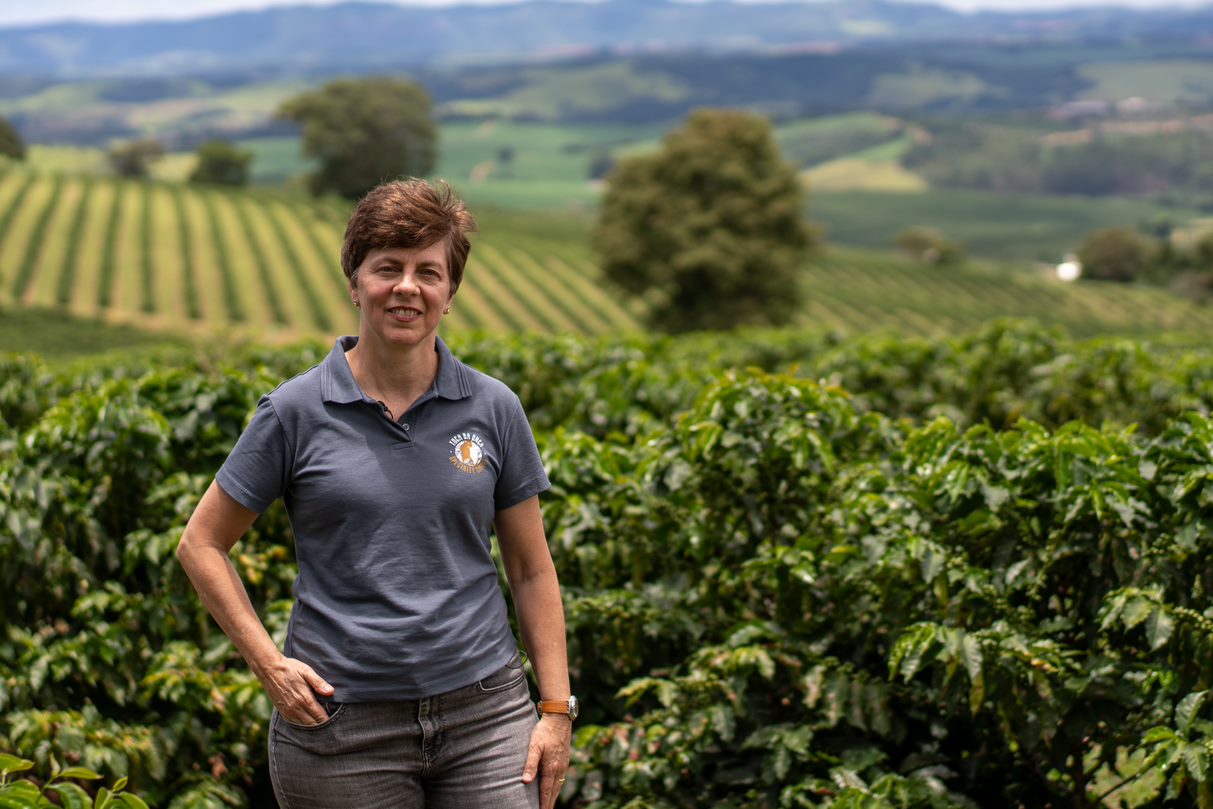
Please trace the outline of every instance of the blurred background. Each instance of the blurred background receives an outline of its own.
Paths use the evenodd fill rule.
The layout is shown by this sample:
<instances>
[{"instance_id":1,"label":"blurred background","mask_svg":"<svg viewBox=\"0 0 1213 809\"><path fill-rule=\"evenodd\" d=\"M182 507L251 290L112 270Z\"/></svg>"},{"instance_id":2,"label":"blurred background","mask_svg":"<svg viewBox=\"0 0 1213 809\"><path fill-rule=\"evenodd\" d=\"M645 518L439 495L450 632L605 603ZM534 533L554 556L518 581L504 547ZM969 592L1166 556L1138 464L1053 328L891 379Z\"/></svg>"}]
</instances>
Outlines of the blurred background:
<instances>
[{"instance_id":1,"label":"blurred background","mask_svg":"<svg viewBox=\"0 0 1213 809\"><path fill-rule=\"evenodd\" d=\"M1211 327L1213 320L1200 306L1213 282L1213 7L1200 3L956 2L588 2L271 4L233 1L93 4L60 0L0 9L0 114L6 122L0 198L0 301L13 350L46 310L163 332L226 330L298 334L350 329L335 262L343 219L366 180L341 180L342 171L374 177L417 174L446 178L471 202L485 224L467 300L449 327L599 333L645 325L645 300L603 286L590 236L611 171L628 156L649 154L697 108L729 108L760 115L805 189L804 212L815 228L817 247L805 269L806 299L790 322L853 331L879 326L933 333L969 328L998 315L1031 316L1081 334ZM355 169L340 165L342 150L388 161ZM402 114L390 139L370 119ZM1089 282L1082 293L1053 283L1059 274ZM326 100L321 88L335 79L352 81Z\"/></svg>"}]
</instances>

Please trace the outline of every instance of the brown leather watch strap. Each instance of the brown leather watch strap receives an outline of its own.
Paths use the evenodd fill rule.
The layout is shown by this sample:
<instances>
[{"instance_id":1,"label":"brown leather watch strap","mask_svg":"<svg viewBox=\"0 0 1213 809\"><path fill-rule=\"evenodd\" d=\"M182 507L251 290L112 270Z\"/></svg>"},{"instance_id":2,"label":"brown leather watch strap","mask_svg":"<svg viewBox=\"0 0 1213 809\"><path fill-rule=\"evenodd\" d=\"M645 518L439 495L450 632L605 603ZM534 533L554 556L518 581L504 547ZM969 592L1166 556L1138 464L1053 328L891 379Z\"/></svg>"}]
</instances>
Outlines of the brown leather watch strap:
<instances>
[{"instance_id":1,"label":"brown leather watch strap","mask_svg":"<svg viewBox=\"0 0 1213 809\"><path fill-rule=\"evenodd\" d=\"M539 700L538 705L539 713L552 713L569 714L569 705L568 700Z\"/></svg>"}]
</instances>

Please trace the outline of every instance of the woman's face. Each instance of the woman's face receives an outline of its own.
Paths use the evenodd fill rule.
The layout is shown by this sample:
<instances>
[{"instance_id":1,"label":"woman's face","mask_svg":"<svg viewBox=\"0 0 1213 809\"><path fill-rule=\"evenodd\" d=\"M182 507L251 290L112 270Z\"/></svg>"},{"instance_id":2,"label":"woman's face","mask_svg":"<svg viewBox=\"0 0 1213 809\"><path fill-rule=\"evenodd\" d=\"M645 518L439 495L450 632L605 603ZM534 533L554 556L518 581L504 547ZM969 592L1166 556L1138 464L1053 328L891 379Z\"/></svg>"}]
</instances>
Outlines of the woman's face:
<instances>
[{"instance_id":1,"label":"woman's face","mask_svg":"<svg viewBox=\"0 0 1213 809\"><path fill-rule=\"evenodd\" d=\"M447 246L445 240L424 248L384 248L371 250L357 270L350 294L361 310L360 336L399 346L419 345L432 338L453 295L447 257Z\"/></svg>"}]
</instances>

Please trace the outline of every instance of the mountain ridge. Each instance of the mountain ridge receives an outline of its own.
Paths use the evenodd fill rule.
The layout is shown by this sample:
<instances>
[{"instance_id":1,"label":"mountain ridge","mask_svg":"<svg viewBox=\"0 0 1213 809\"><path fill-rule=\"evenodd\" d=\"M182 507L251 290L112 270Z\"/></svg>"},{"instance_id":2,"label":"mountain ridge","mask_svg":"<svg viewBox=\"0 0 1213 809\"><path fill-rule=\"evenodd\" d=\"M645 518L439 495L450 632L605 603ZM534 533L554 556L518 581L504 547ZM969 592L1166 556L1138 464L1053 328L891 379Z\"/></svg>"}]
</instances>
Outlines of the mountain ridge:
<instances>
[{"instance_id":1,"label":"mountain ridge","mask_svg":"<svg viewBox=\"0 0 1213 809\"><path fill-rule=\"evenodd\" d=\"M109 75L157 75L259 69L326 72L518 61L573 53L699 50L788 50L835 47L885 41L984 40L1158 37L1193 42L1213 40L1213 5L1164 10L1092 8L1045 12L960 12L933 5L872 0L801 3L742 4L730 2L677 3L666 0L607 0L598 4L536 0L493 6L421 7L362 1L323 6L292 6L220 14L190 19L124 23L67 22L0 27L0 70L11 74L52 76Z\"/></svg>"}]
</instances>

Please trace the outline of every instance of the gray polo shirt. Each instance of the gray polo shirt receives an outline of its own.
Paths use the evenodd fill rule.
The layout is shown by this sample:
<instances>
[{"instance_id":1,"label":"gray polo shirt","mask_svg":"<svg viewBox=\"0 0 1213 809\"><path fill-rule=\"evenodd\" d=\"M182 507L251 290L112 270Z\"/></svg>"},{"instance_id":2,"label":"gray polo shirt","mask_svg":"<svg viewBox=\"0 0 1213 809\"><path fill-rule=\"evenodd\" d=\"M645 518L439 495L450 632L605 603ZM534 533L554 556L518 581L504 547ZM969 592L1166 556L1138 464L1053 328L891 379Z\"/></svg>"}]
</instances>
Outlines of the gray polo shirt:
<instances>
[{"instance_id":1,"label":"gray polo shirt","mask_svg":"<svg viewBox=\"0 0 1213 809\"><path fill-rule=\"evenodd\" d=\"M294 534L299 570L284 653L308 663L335 688L334 700L349 702L419 699L472 684L506 664L516 649L490 548L490 532L495 512L515 505L550 487L518 396L499 381L461 364L438 339L439 370L433 386L395 423L357 385L343 353L357 344L357 337L341 337L323 363L286 382L261 399L252 420L216 476L219 486L245 507L261 513L279 496L284 499Z\"/></svg>"}]
</instances>

